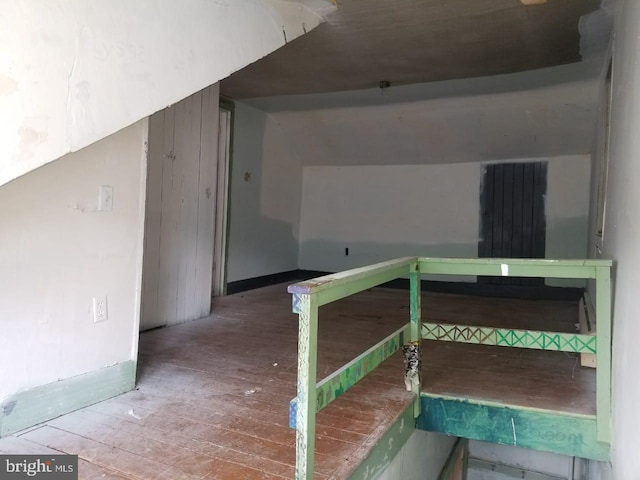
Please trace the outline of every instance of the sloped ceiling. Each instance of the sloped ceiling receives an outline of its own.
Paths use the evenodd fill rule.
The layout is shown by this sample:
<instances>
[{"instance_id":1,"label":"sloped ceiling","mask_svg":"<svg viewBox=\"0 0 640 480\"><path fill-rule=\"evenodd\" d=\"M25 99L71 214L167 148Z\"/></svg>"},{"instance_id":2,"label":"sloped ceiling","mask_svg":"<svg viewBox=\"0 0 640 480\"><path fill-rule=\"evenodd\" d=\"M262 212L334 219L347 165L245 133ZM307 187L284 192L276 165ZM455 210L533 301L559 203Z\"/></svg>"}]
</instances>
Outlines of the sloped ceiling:
<instances>
[{"instance_id":1,"label":"sloped ceiling","mask_svg":"<svg viewBox=\"0 0 640 480\"><path fill-rule=\"evenodd\" d=\"M600 0L550 0L540 5L525 5L519 0L339 0L337 9L327 16L327 22L302 37L224 80L221 87L222 93L231 99L363 89L377 86L380 80L387 80L396 85L495 75L536 69L580 61L580 37L578 29L580 17L598 9Z\"/></svg>"}]
</instances>

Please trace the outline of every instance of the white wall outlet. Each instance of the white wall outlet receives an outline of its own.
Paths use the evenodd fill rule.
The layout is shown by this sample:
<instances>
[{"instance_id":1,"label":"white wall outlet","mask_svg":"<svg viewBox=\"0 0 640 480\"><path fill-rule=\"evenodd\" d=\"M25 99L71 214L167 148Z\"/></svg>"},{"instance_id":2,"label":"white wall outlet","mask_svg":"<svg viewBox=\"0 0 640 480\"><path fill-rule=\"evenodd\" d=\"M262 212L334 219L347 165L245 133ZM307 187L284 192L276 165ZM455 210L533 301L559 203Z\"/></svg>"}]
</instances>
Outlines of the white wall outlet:
<instances>
[{"instance_id":1,"label":"white wall outlet","mask_svg":"<svg viewBox=\"0 0 640 480\"><path fill-rule=\"evenodd\" d=\"M113 207L113 187L108 185L101 185L99 189L99 200L98 211L112 211Z\"/></svg>"},{"instance_id":2,"label":"white wall outlet","mask_svg":"<svg viewBox=\"0 0 640 480\"><path fill-rule=\"evenodd\" d=\"M94 323L106 321L108 318L107 296L101 297L93 297L93 319Z\"/></svg>"}]
</instances>

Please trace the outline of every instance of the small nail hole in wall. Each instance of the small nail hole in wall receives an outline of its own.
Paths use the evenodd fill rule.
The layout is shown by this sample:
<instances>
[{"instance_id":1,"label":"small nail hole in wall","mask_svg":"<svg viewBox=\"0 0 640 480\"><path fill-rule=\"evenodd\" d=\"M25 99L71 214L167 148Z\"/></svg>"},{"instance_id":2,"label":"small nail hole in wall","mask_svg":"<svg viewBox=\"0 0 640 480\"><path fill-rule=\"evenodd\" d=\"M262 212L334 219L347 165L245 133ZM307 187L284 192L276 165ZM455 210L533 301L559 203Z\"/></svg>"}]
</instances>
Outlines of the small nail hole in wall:
<instances>
[{"instance_id":1,"label":"small nail hole in wall","mask_svg":"<svg viewBox=\"0 0 640 480\"><path fill-rule=\"evenodd\" d=\"M247 183L248 182L251 180L251 172L247 171L244 174L244 179Z\"/></svg>"}]
</instances>

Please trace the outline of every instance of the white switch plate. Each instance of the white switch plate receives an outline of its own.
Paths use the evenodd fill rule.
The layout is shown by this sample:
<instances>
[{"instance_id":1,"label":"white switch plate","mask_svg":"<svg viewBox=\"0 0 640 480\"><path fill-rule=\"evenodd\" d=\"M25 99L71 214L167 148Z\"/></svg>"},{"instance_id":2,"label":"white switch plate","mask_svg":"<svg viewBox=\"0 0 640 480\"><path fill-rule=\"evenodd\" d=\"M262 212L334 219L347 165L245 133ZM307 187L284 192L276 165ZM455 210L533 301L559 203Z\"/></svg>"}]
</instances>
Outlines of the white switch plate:
<instances>
[{"instance_id":1,"label":"white switch plate","mask_svg":"<svg viewBox=\"0 0 640 480\"><path fill-rule=\"evenodd\" d=\"M101 185L99 189L99 200L98 211L112 211L113 207L113 187L108 185Z\"/></svg>"},{"instance_id":2,"label":"white switch plate","mask_svg":"<svg viewBox=\"0 0 640 480\"><path fill-rule=\"evenodd\" d=\"M93 319L94 323L105 321L108 319L108 315L107 296L101 297L93 297Z\"/></svg>"}]
</instances>

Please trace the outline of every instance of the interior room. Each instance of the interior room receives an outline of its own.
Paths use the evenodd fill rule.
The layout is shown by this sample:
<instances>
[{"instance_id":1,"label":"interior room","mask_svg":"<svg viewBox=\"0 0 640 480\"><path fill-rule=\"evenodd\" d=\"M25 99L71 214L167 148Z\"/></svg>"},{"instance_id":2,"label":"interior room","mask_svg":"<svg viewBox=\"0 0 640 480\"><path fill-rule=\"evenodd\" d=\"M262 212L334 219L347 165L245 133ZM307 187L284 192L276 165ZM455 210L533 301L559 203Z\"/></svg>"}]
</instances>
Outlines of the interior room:
<instances>
[{"instance_id":1,"label":"interior room","mask_svg":"<svg viewBox=\"0 0 640 480\"><path fill-rule=\"evenodd\" d=\"M0 454L79 455L80 478L463 478L456 468L464 464L466 478L634 479L640 471L637 436L636 325L632 309L638 265L638 167L635 127L640 120L637 55L640 6L630 0L503 0L409 1L250 0L232 4L195 0L187 6L117 2L89 8L79 1L37 4L16 0L1 16L0 135L6 150L0 161L0 365ZM543 347L446 338L439 328L457 324L506 332L549 332L598 346ZM423 339L421 390L407 390L403 381L402 343ZM504 428L475 420L463 428L445 420L455 417L456 399L486 408L490 418L512 407ZM302 365L309 314L318 324L317 365ZM320 392L322 380L340 382L336 398L308 401L303 394ZM367 361L371 371L355 384L344 372ZM567 439L544 437L563 428ZM450 416L432 413L447 406ZM588 326L597 315L599 328Z\"/></svg>"}]
</instances>

